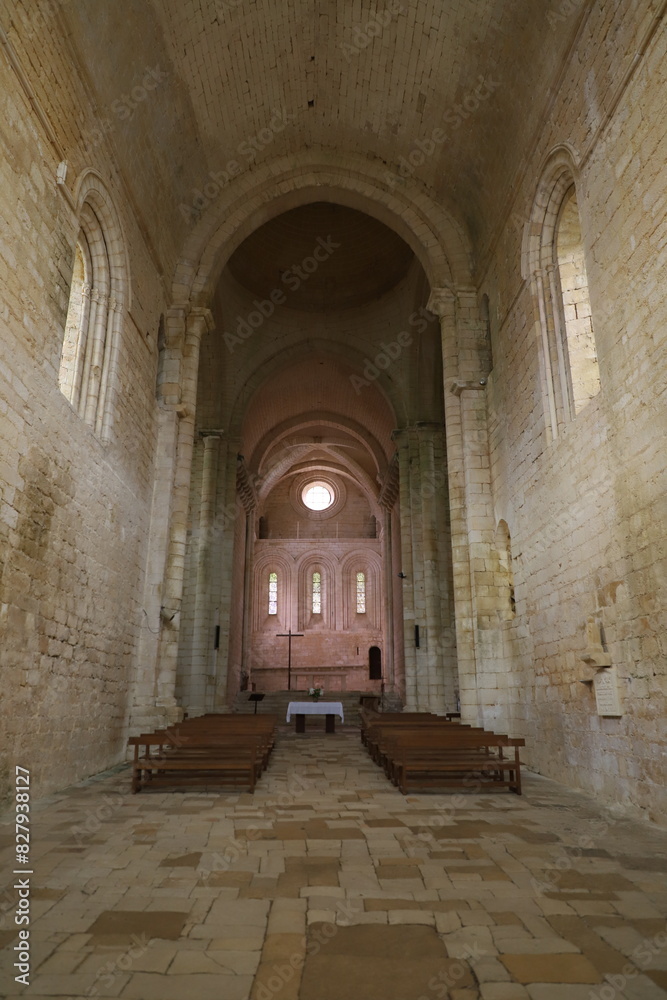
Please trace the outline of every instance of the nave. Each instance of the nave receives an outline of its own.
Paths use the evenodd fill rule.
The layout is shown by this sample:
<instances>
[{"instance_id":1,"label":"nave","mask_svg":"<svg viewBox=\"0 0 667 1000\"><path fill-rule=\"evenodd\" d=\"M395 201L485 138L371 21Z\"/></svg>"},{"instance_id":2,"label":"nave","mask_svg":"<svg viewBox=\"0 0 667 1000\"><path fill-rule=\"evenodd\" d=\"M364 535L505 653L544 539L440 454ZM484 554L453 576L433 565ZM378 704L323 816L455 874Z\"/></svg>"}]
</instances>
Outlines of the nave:
<instances>
[{"instance_id":1,"label":"nave","mask_svg":"<svg viewBox=\"0 0 667 1000\"><path fill-rule=\"evenodd\" d=\"M7 996L66 997L112 996L137 1000L220 1000L435 1000L624 1000L659 1000L667 995L667 854L663 836L654 826L618 817L586 796L526 770L523 794L399 794L361 747L358 728L347 724L331 737L311 726L302 736L282 725L272 759L254 794L150 792L132 796L125 764L49 797L32 812L32 983ZM14 896L4 893L0 939L5 964L12 962ZM8 871L10 828L2 839ZM1 970L5 982L14 981L9 969Z\"/></svg>"}]
</instances>

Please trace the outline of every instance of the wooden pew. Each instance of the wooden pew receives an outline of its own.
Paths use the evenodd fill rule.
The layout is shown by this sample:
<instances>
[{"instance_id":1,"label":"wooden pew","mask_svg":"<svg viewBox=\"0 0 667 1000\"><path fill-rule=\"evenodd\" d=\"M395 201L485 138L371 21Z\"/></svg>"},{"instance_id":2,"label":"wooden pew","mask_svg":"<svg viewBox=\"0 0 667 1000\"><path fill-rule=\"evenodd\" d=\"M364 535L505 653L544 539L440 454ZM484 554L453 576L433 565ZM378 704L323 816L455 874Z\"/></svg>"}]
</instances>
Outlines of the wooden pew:
<instances>
[{"instance_id":1,"label":"wooden pew","mask_svg":"<svg viewBox=\"0 0 667 1000\"><path fill-rule=\"evenodd\" d=\"M430 716L420 722L414 719L394 720L390 723L377 722L368 726L366 733L366 746L373 760L380 765L382 765L383 752L382 747L384 743L402 733L413 732L435 733L450 730L458 731L469 727L453 722L449 722L441 717Z\"/></svg>"},{"instance_id":2,"label":"wooden pew","mask_svg":"<svg viewBox=\"0 0 667 1000\"><path fill-rule=\"evenodd\" d=\"M380 713L372 710L360 709L361 729L361 740L362 744L367 745L367 737L368 731L372 726L379 725L389 725L393 723L401 725L405 725L434 720L438 720L442 721L442 718L432 713L414 713L400 712Z\"/></svg>"},{"instance_id":3,"label":"wooden pew","mask_svg":"<svg viewBox=\"0 0 667 1000\"><path fill-rule=\"evenodd\" d=\"M517 794L521 795L521 781L519 748L525 745L525 740L487 732L462 734L458 738L422 744L405 741L394 748L391 763L392 774L400 790L404 794L417 789L460 786L493 789L506 787ZM503 752L508 749L514 751L508 756Z\"/></svg>"},{"instance_id":4,"label":"wooden pew","mask_svg":"<svg viewBox=\"0 0 667 1000\"><path fill-rule=\"evenodd\" d=\"M268 760L275 741L276 716L246 717L219 715L198 717L153 733L146 733L129 738L129 745L135 748L132 769L132 791L136 793L145 787L216 784L245 786L252 792L259 777L268 764Z\"/></svg>"},{"instance_id":5,"label":"wooden pew","mask_svg":"<svg viewBox=\"0 0 667 1000\"><path fill-rule=\"evenodd\" d=\"M424 788L480 785L489 788L506 788L521 795L519 746L525 746L525 741L446 719L424 713L400 713L390 714L367 713L363 719L364 741L372 757L404 794L416 788Z\"/></svg>"}]
</instances>

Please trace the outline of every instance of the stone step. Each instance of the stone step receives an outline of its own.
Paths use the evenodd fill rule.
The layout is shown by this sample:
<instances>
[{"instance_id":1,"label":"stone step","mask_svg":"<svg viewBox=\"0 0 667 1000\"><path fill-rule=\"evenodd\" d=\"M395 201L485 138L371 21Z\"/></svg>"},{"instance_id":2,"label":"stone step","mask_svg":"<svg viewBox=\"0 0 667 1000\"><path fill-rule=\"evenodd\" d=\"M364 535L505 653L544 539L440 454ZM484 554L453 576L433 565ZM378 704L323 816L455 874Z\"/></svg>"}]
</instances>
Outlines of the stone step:
<instances>
[{"instance_id":1,"label":"stone step","mask_svg":"<svg viewBox=\"0 0 667 1000\"><path fill-rule=\"evenodd\" d=\"M257 704L257 714L276 714L284 718L290 701L312 701L306 690L300 690L267 692L263 700ZM333 691L329 694L325 693L323 700L342 702L346 722L358 723L359 719L360 696L370 692L360 691ZM233 712L243 714L253 714L255 710L255 704L248 699L251 692L245 691L238 694L232 708ZM386 694L384 704L386 711L400 711L402 706L399 698L393 694Z\"/></svg>"}]
</instances>

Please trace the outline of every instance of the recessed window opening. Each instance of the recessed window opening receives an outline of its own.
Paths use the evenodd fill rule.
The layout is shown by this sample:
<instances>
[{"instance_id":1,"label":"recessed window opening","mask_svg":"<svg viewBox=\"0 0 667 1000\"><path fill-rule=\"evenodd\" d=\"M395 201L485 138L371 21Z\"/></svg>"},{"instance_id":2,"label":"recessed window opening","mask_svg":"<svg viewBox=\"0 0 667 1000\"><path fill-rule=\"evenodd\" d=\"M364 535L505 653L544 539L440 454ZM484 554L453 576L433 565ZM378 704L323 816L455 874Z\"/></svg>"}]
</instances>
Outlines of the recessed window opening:
<instances>
[{"instance_id":1,"label":"recessed window opening","mask_svg":"<svg viewBox=\"0 0 667 1000\"><path fill-rule=\"evenodd\" d=\"M268 595L269 603L268 612L271 616L277 614L278 579L277 573L273 572L269 574L269 582Z\"/></svg>"},{"instance_id":2,"label":"recessed window opening","mask_svg":"<svg viewBox=\"0 0 667 1000\"><path fill-rule=\"evenodd\" d=\"M302 499L304 504L310 509L314 511L320 511L328 509L334 503L334 496L332 491L326 483L319 482L309 484L302 490Z\"/></svg>"},{"instance_id":3,"label":"recessed window opening","mask_svg":"<svg viewBox=\"0 0 667 1000\"><path fill-rule=\"evenodd\" d=\"M582 233L575 188L572 186L564 198L557 226L554 254L560 282L564 328L564 349L569 361L569 392L572 410L576 415L600 390L599 368L592 319Z\"/></svg>"},{"instance_id":4,"label":"recessed window opening","mask_svg":"<svg viewBox=\"0 0 667 1000\"><path fill-rule=\"evenodd\" d=\"M74 405L78 404L81 388L82 364L85 351L85 342L90 304L90 269L88 247L85 253L83 247L85 243L83 235L76 244L75 257L59 372L59 387L70 403Z\"/></svg>"},{"instance_id":5,"label":"recessed window opening","mask_svg":"<svg viewBox=\"0 0 667 1000\"><path fill-rule=\"evenodd\" d=\"M321 574L318 572L314 572L312 578L312 614L321 614Z\"/></svg>"},{"instance_id":6,"label":"recessed window opening","mask_svg":"<svg viewBox=\"0 0 667 1000\"><path fill-rule=\"evenodd\" d=\"M366 612L366 583L365 574L359 571L356 575L356 611L358 614L362 614Z\"/></svg>"}]
</instances>

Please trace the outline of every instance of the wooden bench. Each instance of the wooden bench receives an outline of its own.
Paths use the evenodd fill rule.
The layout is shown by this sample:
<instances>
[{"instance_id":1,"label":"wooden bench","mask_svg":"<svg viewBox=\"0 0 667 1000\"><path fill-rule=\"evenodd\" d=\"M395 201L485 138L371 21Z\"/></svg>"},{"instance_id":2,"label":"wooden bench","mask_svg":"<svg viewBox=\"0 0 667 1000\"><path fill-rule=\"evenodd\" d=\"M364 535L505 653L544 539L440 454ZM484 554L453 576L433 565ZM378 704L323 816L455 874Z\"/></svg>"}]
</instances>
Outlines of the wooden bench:
<instances>
[{"instance_id":1,"label":"wooden bench","mask_svg":"<svg viewBox=\"0 0 667 1000\"><path fill-rule=\"evenodd\" d=\"M132 769L132 790L134 794L147 786L153 788L180 785L199 785L218 784L234 786L242 785L252 792L259 777L268 764L269 757L275 741L276 716L246 717L242 718L224 715L186 720L178 726L130 737L129 745L135 748Z\"/></svg>"},{"instance_id":2,"label":"wooden bench","mask_svg":"<svg viewBox=\"0 0 667 1000\"><path fill-rule=\"evenodd\" d=\"M432 716L422 722L418 722L415 720L393 721L389 724L385 723L376 723L368 726L365 736L365 744L371 756L376 763L382 764L382 752L381 748L384 742L404 733L421 732L429 734L449 730L460 731L469 727L463 726L459 723L448 722L440 717Z\"/></svg>"},{"instance_id":3,"label":"wooden bench","mask_svg":"<svg viewBox=\"0 0 667 1000\"><path fill-rule=\"evenodd\" d=\"M406 725L433 720L438 720L441 718L431 713L403 713L399 712L381 713L371 709L366 708L362 708L359 713L361 721L361 740L364 745L367 745L367 738L369 729L374 726L383 725L388 727L393 723L400 725Z\"/></svg>"},{"instance_id":4,"label":"wooden bench","mask_svg":"<svg viewBox=\"0 0 667 1000\"><path fill-rule=\"evenodd\" d=\"M392 763L396 782L403 795L416 789L462 786L470 788L493 790L506 787L516 794L521 795L521 781L519 747L525 745L525 740L484 733L473 736L463 744L427 748L403 745L397 752ZM513 748L513 754L505 757L504 748Z\"/></svg>"},{"instance_id":5,"label":"wooden bench","mask_svg":"<svg viewBox=\"0 0 667 1000\"><path fill-rule=\"evenodd\" d=\"M372 749L371 754L378 765L385 768L389 778L391 776L389 763L398 750L404 746L414 746L425 749L432 747L436 748L442 745L448 746L463 743L463 734L482 734L487 731L477 727L459 727L452 733L450 725L444 722L440 727L430 726L423 729L408 728L398 731L376 733L370 733L369 739Z\"/></svg>"},{"instance_id":6,"label":"wooden bench","mask_svg":"<svg viewBox=\"0 0 667 1000\"><path fill-rule=\"evenodd\" d=\"M519 747L524 746L526 741L424 713L397 713L393 716L368 712L361 722L365 732L363 738L371 756L403 793L420 789L459 787L494 789L503 788L521 795L521 783Z\"/></svg>"}]
</instances>

